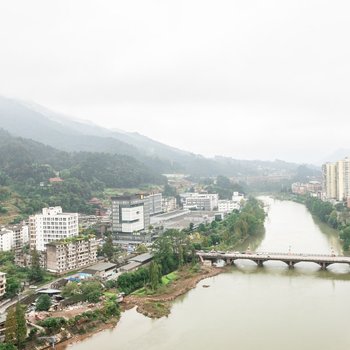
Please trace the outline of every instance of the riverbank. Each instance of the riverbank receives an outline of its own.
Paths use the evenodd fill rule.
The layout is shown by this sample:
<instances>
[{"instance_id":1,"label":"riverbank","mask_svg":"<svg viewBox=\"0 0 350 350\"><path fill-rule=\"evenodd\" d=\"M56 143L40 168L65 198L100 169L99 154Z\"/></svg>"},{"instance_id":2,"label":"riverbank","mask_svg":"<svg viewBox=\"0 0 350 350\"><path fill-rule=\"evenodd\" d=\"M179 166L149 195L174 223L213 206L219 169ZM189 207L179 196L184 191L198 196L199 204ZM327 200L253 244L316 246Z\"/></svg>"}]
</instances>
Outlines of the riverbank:
<instances>
[{"instance_id":1,"label":"riverbank","mask_svg":"<svg viewBox=\"0 0 350 350\"><path fill-rule=\"evenodd\" d=\"M229 267L229 272L202 281L186 295L171 303L171 316L155 320L137 313L135 308L123 314L122 319L114 330L103 332L71 347L66 350L95 350L100 348L104 350L126 349L161 350L193 349L228 348L234 343L237 349L244 350L259 348L278 350L283 348L287 350L304 349L306 343L309 350L328 349L342 350L347 349L350 339L345 320L348 312L346 307L348 291L350 284L350 275L348 267L343 265L335 265L327 271L321 271L315 266L301 264L291 271L282 263L268 263L265 268L257 268L251 263L237 262L236 267ZM275 201L269 198L264 198L265 203L269 206L269 216L265 223L266 231L257 248L258 251L285 252L290 244L295 253L310 252L325 254L331 251L336 236L320 229L304 206L286 201ZM324 310L328 319L334 320L334 327L327 327L327 332L319 332L325 328ZM280 322L286 318L289 322ZM254 332L254 336L246 336ZM206 290L205 285L211 285Z\"/></svg>"},{"instance_id":2,"label":"riverbank","mask_svg":"<svg viewBox=\"0 0 350 350\"><path fill-rule=\"evenodd\" d=\"M66 350L70 345L74 344L79 343L103 331L104 331L115 328L117 326L118 320L115 319L109 323L101 324L100 326L93 330L85 334L76 334L72 336L72 337L61 342L56 345L55 348L57 350ZM48 347L44 349L52 349L52 346L48 346Z\"/></svg>"},{"instance_id":3,"label":"riverbank","mask_svg":"<svg viewBox=\"0 0 350 350\"><path fill-rule=\"evenodd\" d=\"M199 271L193 272L188 266L177 272L178 278L162 288L157 294L144 296L132 295L127 296L121 304L121 311L123 312L136 307L138 312L143 315L150 318L159 318L168 316L171 311L171 302L195 288L199 282L205 279L216 276L224 272L228 271L228 267L221 268L207 267L200 267ZM56 345L56 350L66 350L70 345L81 342L91 337L96 334L109 329L112 329L117 326L119 320L113 320L112 322L99 325L98 327L84 334L77 334L66 340Z\"/></svg>"},{"instance_id":4,"label":"riverbank","mask_svg":"<svg viewBox=\"0 0 350 350\"><path fill-rule=\"evenodd\" d=\"M159 318L170 315L171 309L170 301L173 301L180 296L185 294L192 289L196 287L199 282L204 279L215 276L223 272L227 271L228 268L201 267L199 271L194 273L188 268L178 271L178 278L163 289L157 294L149 296L145 296L131 295L126 297L123 302L123 307L127 310L137 306L137 311L145 316L152 318Z\"/></svg>"}]
</instances>

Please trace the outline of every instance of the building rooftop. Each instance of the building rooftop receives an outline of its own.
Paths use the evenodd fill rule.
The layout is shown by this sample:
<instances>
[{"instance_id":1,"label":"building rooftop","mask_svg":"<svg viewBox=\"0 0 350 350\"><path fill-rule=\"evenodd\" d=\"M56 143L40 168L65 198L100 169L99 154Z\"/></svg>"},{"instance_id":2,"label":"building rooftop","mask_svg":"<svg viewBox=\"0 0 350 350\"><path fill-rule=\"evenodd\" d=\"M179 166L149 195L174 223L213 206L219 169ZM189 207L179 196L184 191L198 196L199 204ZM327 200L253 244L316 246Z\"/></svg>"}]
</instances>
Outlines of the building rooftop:
<instances>
[{"instance_id":1,"label":"building rooftop","mask_svg":"<svg viewBox=\"0 0 350 350\"><path fill-rule=\"evenodd\" d=\"M153 259L153 254L149 253L146 253L139 255L128 260L131 261L138 262L140 263L144 263Z\"/></svg>"},{"instance_id":2,"label":"building rooftop","mask_svg":"<svg viewBox=\"0 0 350 350\"><path fill-rule=\"evenodd\" d=\"M82 241L88 241L96 238L94 235L90 234L88 235L82 235L69 237L59 240L50 242L44 245L48 246L52 246L63 245L72 243L76 243Z\"/></svg>"},{"instance_id":3,"label":"building rooftop","mask_svg":"<svg viewBox=\"0 0 350 350\"><path fill-rule=\"evenodd\" d=\"M87 269L82 272L86 272L84 273L94 272L92 273L100 272L112 269L117 267L117 265L112 263L106 262L102 262L91 266Z\"/></svg>"},{"instance_id":4,"label":"building rooftop","mask_svg":"<svg viewBox=\"0 0 350 350\"><path fill-rule=\"evenodd\" d=\"M124 201L131 200L140 200L140 197L136 195L122 195L118 196L114 196L110 198L113 200L120 200L118 201L126 200Z\"/></svg>"},{"instance_id":5,"label":"building rooftop","mask_svg":"<svg viewBox=\"0 0 350 350\"><path fill-rule=\"evenodd\" d=\"M141 266L141 263L135 261L131 261L131 262L126 265L125 265L121 267L120 266L120 271L126 272L131 271L135 269L140 266Z\"/></svg>"},{"instance_id":6,"label":"building rooftop","mask_svg":"<svg viewBox=\"0 0 350 350\"><path fill-rule=\"evenodd\" d=\"M41 294L60 294L61 292L60 290L56 289L42 289L44 290L39 290L38 293Z\"/></svg>"}]
</instances>

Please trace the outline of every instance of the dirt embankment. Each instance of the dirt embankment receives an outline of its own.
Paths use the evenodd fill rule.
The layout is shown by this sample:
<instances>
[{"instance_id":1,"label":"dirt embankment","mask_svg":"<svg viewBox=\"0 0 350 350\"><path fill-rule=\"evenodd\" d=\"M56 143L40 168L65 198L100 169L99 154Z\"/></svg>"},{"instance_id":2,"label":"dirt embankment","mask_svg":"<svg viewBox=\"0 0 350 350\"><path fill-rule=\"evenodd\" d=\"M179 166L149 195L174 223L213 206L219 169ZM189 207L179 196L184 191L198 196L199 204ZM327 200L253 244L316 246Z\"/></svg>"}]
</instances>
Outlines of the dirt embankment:
<instances>
[{"instance_id":1,"label":"dirt embankment","mask_svg":"<svg viewBox=\"0 0 350 350\"><path fill-rule=\"evenodd\" d=\"M226 271L226 268L202 267L200 271L195 273L192 273L188 270L179 271L177 279L161 290L158 294L149 296L138 296L132 295L125 297L125 298L122 304L122 311L130 309L136 306L139 313L151 318L159 318L169 315L171 310L171 301L175 300L178 297L185 294L196 286L201 280L218 275ZM83 341L98 332L113 328L117 325L117 321L105 324L102 324L94 330L83 335L74 335L69 339L55 346L57 350L67 350L68 345Z\"/></svg>"},{"instance_id":2,"label":"dirt embankment","mask_svg":"<svg viewBox=\"0 0 350 350\"><path fill-rule=\"evenodd\" d=\"M74 335L70 338L56 345L55 348L57 350L67 350L69 345L83 341L88 338L102 331L114 328L117 324L117 321L113 321L115 322L101 324L100 326L89 332L85 334L78 334ZM52 347L51 346L46 349L51 349Z\"/></svg>"},{"instance_id":3,"label":"dirt embankment","mask_svg":"<svg viewBox=\"0 0 350 350\"><path fill-rule=\"evenodd\" d=\"M202 267L200 271L196 273L191 273L187 270L179 272L179 277L158 294L149 296L138 296L132 295L128 296L124 299L123 306L126 310L137 306L137 311L148 317L155 318L159 318L170 314L170 302L174 300L178 297L185 294L190 290L196 287L196 286L201 280L218 275L227 270L224 268Z\"/></svg>"}]
</instances>

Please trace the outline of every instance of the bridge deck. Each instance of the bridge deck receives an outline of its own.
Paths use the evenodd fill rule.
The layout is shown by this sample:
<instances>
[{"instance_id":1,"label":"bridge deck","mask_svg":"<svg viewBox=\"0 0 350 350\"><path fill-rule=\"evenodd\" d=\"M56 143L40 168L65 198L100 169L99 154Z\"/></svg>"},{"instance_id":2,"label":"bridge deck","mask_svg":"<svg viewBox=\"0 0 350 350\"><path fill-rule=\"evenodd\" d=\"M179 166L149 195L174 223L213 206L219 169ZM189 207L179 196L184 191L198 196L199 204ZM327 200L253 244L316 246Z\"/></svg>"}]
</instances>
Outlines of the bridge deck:
<instances>
[{"instance_id":1,"label":"bridge deck","mask_svg":"<svg viewBox=\"0 0 350 350\"><path fill-rule=\"evenodd\" d=\"M220 259L233 261L236 260L241 259L257 261L279 261L296 263L299 262L312 262L320 264L324 264L345 263L350 265L350 257L330 255L314 254L302 254L280 253L269 253L265 252L259 253L255 252L249 253L245 253L225 252L227 253L213 252L206 253L202 252L195 253L200 257L205 260L216 260Z\"/></svg>"}]
</instances>

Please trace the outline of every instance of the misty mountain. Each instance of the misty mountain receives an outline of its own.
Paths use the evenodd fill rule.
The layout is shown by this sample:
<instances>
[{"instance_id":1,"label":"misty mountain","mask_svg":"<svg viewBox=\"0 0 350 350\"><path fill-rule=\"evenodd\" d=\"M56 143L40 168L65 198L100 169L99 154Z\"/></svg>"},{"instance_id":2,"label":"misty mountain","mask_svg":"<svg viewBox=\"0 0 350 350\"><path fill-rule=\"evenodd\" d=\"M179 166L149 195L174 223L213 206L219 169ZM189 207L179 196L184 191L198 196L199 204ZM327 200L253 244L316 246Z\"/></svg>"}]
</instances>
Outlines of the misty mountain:
<instances>
[{"instance_id":1,"label":"misty mountain","mask_svg":"<svg viewBox=\"0 0 350 350\"><path fill-rule=\"evenodd\" d=\"M7 178L10 183L24 183L28 181L36 187L40 181L48 181L48 177L54 177L57 172L62 173L68 178L74 178L84 182L98 182L106 187L127 187L138 186L146 184L164 184L166 179L136 160L130 157L122 155L92 152L77 152L71 153L59 150L32 140L13 136L6 131L0 128L0 176L3 179ZM0 180L0 185L4 185L6 181L2 184Z\"/></svg>"},{"instance_id":2,"label":"misty mountain","mask_svg":"<svg viewBox=\"0 0 350 350\"><path fill-rule=\"evenodd\" d=\"M319 163L322 164L328 162L333 162L344 159L344 158L349 157L350 157L350 149L339 149L334 152L330 154L321 160L320 161Z\"/></svg>"},{"instance_id":3,"label":"misty mountain","mask_svg":"<svg viewBox=\"0 0 350 350\"><path fill-rule=\"evenodd\" d=\"M34 140L64 151L81 151L117 154L130 156L143 163L148 167L159 173L181 172L196 176L215 176L219 174L229 176L260 175L265 175L278 172L294 172L299 165L280 161L257 161L237 160L227 157L208 158L172 147L151 139L138 133L125 132L118 130L110 130L85 121L75 120L49 110L41 106L7 98L0 97L0 126L14 135Z\"/></svg>"}]
</instances>

